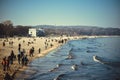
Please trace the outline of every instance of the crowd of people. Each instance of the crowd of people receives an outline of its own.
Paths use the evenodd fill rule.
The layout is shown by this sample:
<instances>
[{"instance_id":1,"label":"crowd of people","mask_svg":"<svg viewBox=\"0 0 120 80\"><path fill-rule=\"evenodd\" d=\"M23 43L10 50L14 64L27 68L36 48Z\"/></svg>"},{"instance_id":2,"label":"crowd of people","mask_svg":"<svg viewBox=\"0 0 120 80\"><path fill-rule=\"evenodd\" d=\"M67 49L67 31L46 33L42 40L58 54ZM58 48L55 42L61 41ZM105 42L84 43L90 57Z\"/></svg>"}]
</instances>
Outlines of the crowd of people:
<instances>
[{"instance_id":1,"label":"crowd of people","mask_svg":"<svg viewBox=\"0 0 120 80\"><path fill-rule=\"evenodd\" d=\"M18 43L18 54L14 53L17 51L14 52L14 44L13 46L14 43L11 39L10 42L7 38L7 41L3 41L3 46L1 46L5 48L6 46L7 48L6 43L7 42L9 42L9 45L12 50L11 51L8 56L3 57L1 64L2 64L2 69L5 73L5 78L4 76L5 80L12 80L12 78L10 78L10 76L8 72L11 72L9 71L14 72L12 70L13 66L12 65L16 64L15 60L16 62L17 60L17 65L21 66L19 67L27 66L30 60L29 61L30 57L34 57L35 53L34 55L35 51L35 48L31 45L35 43L36 39L32 40L34 41L29 40L28 42L24 40L23 39L22 44L20 43ZM53 43L54 42L61 44L65 43L67 40L68 39L59 39L61 40L47 38L46 39L44 43L45 48L44 46L44 48L45 50L54 46ZM27 45L29 48L29 50L27 49L29 51L25 52L27 51L23 48L25 43L27 43ZM38 47L38 53L41 53L41 49L42 48ZM22 39L20 38L17 40L19 41ZM31 48L29 47L32 46Z\"/></svg>"},{"instance_id":2,"label":"crowd of people","mask_svg":"<svg viewBox=\"0 0 120 80\"><path fill-rule=\"evenodd\" d=\"M2 59L3 71L5 71L8 70L6 71L10 70L10 65L12 65L14 60L16 59L16 57L13 50L12 50L9 56L7 58L6 56Z\"/></svg>"},{"instance_id":3,"label":"crowd of people","mask_svg":"<svg viewBox=\"0 0 120 80\"><path fill-rule=\"evenodd\" d=\"M5 78L4 76L5 80L12 80L12 78L10 78L10 74L9 76L8 71L12 71L12 68L11 70L13 63L14 65L14 61L18 60L18 64L22 66L23 68L23 66L27 66L27 65L29 61L28 56L27 58L27 54L25 54L25 49L21 50L21 44L18 44L18 53L16 56L13 50L11 50L10 55L6 56L3 58L1 63L2 65L3 71L7 73L5 73ZM34 48L33 46L31 50L30 48L30 52L32 49L32 53L28 53L31 54L30 57L32 54L32 57L34 52ZM5 47L5 42L3 42L3 47Z\"/></svg>"},{"instance_id":4,"label":"crowd of people","mask_svg":"<svg viewBox=\"0 0 120 80\"><path fill-rule=\"evenodd\" d=\"M18 60L18 64L21 64L23 67L24 65L27 66L29 60L25 51L25 49L21 50L21 44L19 44L18 47L18 53L19 54L15 55L13 50L12 49L10 55L6 57L6 55L2 60L3 71L7 71L10 70L10 66L8 65L12 65L15 60L17 59ZM33 57L34 51L34 47L32 47L29 51L29 56L32 57ZM40 52L40 47L39 49L39 54Z\"/></svg>"}]
</instances>

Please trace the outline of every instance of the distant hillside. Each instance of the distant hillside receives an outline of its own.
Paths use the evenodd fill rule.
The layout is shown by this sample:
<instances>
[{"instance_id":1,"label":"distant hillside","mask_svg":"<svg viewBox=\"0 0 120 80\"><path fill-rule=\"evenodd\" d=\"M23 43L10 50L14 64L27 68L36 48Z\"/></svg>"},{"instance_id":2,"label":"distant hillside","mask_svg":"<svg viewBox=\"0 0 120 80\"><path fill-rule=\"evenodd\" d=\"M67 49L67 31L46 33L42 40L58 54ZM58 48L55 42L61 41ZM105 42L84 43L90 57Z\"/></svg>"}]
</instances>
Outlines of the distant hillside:
<instances>
[{"instance_id":1,"label":"distant hillside","mask_svg":"<svg viewBox=\"0 0 120 80\"><path fill-rule=\"evenodd\" d=\"M40 28L41 28L45 30L47 36L48 35L52 35L50 34L55 35L120 35L120 28L104 28L92 26L61 26L47 25L37 25L39 26L35 26L33 27Z\"/></svg>"},{"instance_id":2,"label":"distant hillside","mask_svg":"<svg viewBox=\"0 0 120 80\"><path fill-rule=\"evenodd\" d=\"M44 29L45 33L44 35L48 36L55 35L69 35L73 36L80 35L120 35L120 28L103 28L92 26L62 26L46 25L39 25L37 26L32 26L32 27L36 28L40 28ZM13 26L13 24L9 21L6 22L8 23L0 23L0 37L6 37L21 36L28 36L28 31L30 27L31 29L31 26L22 26L23 25Z\"/></svg>"}]
</instances>

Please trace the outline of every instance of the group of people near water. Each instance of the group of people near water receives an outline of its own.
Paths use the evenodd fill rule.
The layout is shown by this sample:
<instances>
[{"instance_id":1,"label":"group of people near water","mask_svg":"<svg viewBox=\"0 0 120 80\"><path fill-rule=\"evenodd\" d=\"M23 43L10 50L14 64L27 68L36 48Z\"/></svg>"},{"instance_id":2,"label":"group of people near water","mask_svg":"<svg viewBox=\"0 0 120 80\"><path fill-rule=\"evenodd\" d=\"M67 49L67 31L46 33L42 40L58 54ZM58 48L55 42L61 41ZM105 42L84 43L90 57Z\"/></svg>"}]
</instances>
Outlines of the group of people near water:
<instances>
[{"instance_id":1,"label":"group of people near water","mask_svg":"<svg viewBox=\"0 0 120 80\"><path fill-rule=\"evenodd\" d=\"M28 61L29 61L26 54L25 53L25 49L21 50L21 45L19 42L18 47L18 53L19 54L15 55L13 50L11 50L10 54L7 58L6 55L2 60L3 71L9 70L10 68L10 64L11 66L16 59L18 60L18 64L22 64L22 66L25 65L27 65ZM60 39L62 40L53 39L49 40L51 39L46 39L45 42L45 49L49 48L48 47L48 43L51 41L52 43L54 41L59 43L63 43L67 41L67 39ZM34 51L34 47L30 48L29 52L29 56L32 57L33 57ZM7 46L6 45L4 40L3 43L3 47ZM15 42L11 41L9 43L10 45L14 45L12 44ZM39 54L41 52L41 48L39 48L38 50ZM51 47L55 46L51 43L50 45L49 43L50 47ZM23 40L23 43L25 43L25 40ZM17 39L19 40L22 38ZM36 39L33 40L36 41ZM29 42L29 44L28 47L30 44ZM8 42L8 39L7 40Z\"/></svg>"},{"instance_id":2,"label":"group of people near water","mask_svg":"<svg viewBox=\"0 0 120 80\"><path fill-rule=\"evenodd\" d=\"M10 70L10 65L12 65L14 60L16 59L16 55L15 57L14 52L12 49L11 52L9 56L7 58L6 56L2 59L3 71Z\"/></svg>"},{"instance_id":3,"label":"group of people near water","mask_svg":"<svg viewBox=\"0 0 120 80\"><path fill-rule=\"evenodd\" d=\"M31 40L29 40L27 46L31 47L30 46L32 47L26 52L27 51L23 48L25 41L26 40L23 40L23 44L19 43L18 46L18 52L17 53L19 54L14 54L17 52L13 49L14 47L13 43L14 44L16 43L11 40L9 41L7 38L7 41L3 41L3 46L4 48L9 47L6 45L8 41L9 43L10 48L9 46L10 49L11 47L11 50L8 56L3 57L1 63L3 72L5 73L5 80L11 80L10 77L9 72L14 72L15 65L14 67L15 64L16 66L16 64L16 60L18 64L17 65L22 66L20 67L27 66L29 61L31 61L29 59L30 57L34 57L35 48L31 46L33 45L31 44L34 44L36 40L35 38L34 41L31 42ZM47 48L55 46L53 44L53 42L58 42L56 43L62 44L66 42L68 40L66 39L67 40L61 39L60 40L47 38L46 39L44 43L45 45L45 49L49 49ZM38 48L38 53L41 53L41 48ZM19 38L18 41L22 39L20 38Z\"/></svg>"},{"instance_id":4,"label":"group of people near water","mask_svg":"<svg viewBox=\"0 0 120 80\"><path fill-rule=\"evenodd\" d=\"M12 49L10 55L6 57L6 56L2 59L2 63L1 63L3 67L3 71L7 71L10 70L10 64L11 66L16 59L18 60L18 64L22 64L22 66L27 65L29 60L28 59L26 54L25 53L25 49L21 50L21 47L19 45L18 52L17 56L15 55L13 50ZM31 49L30 48L30 50L31 50ZM33 54L33 53L32 52L32 54Z\"/></svg>"},{"instance_id":5,"label":"group of people near water","mask_svg":"<svg viewBox=\"0 0 120 80\"><path fill-rule=\"evenodd\" d=\"M18 64L22 66L23 68L23 66L27 66L27 65L29 61L29 60L25 51L25 49L21 50L21 44L18 44L18 53L19 54L15 55L13 50L11 50L10 55L6 56L3 58L1 63L2 65L3 70L5 73L5 78L4 76L5 80L13 80L9 77L11 76L7 73L10 71L10 73L13 69L14 61L18 60ZM29 55L30 57L33 56L34 51L34 47L32 47L29 51ZM5 44L5 42L3 45L4 48Z\"/></svg>"}]
</instances>

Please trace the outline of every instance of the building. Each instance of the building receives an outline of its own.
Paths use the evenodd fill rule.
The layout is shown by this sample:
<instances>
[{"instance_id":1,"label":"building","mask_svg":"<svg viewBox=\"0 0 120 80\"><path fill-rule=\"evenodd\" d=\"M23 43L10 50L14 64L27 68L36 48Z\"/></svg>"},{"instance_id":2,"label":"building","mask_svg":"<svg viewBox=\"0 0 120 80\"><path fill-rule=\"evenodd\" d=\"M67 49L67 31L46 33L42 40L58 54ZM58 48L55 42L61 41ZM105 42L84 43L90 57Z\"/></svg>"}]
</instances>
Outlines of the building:
<instances>
[{"instance_id":1,"label":"building","mask_svg":"<svg viewBox=\"0 0 120 80\"><path fill-rule=\"evenodd\" d=\"M28 34L30 35L28 36L35 37L36 37L36 28L30 28Z\"/></svg>"},{"instance_id":2,"label":"building","mask_svg":"<svg viewBox=\"0 0 120 80\"><path fill-rule=\"evenodd\" d=\"M30 37L36 37L45 36L45 33L43 29L37 28L30 28L28 33Z\"/></svg>"}]
</instances>

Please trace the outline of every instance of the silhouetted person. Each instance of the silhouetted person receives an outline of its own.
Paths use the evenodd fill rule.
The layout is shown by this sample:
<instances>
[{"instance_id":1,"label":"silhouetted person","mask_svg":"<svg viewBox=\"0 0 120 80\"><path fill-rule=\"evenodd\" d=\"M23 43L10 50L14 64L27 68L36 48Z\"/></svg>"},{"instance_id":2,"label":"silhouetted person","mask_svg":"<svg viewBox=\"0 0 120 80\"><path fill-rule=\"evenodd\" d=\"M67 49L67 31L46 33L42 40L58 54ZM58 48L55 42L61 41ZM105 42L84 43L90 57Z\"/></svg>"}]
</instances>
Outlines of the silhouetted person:
<instances>
[{"instance_id":1,"label":"silhouetted person","mask_svg":"<svg viewBox=\"0 0 120 80\"><path fill-rule=\"evenodd\" d=\"M22 68L24 66L25 62L25 57L23 56L21 60L22 64Z\"/></svg>"},{"instance_id":2,"label":"silhouetted person","mask_svg":"<svg viewBox=\"0 0 120 80\"><path fill-rule=\"evenodd\" d=\"M53 47L53 44L51 42L50 46Z\"/></svg>"},{"instance_id":3,"label":"silhouetted person","mask_svg":"<svg viewBox=\"0 0 120 80\"><path fill-rule=\"evenodd\" d=\"M31 58L32 54L32 47L29 51L29 55Z\"/></svg>"},{"instance_id":4,"label":"silhouetted person","mask_svg":"<svg viewBox=\"0 0 120 80\"><path fill-rule=\"evenodd\" d=\"M27 66L29 59L28 61L27 54L24 58L24 65Z\"/></svg>"},{"instance_id":5,"label":"silhouetted person","mask_svg":"<svg viewBox=\"0 0 120 80\"><path fill-rule=\"evenodd\" d=\"M21 48L21 45L20 42L18 46Z\"/></svg>"},{"instance_id":6,"label":"silhouetted person","mask_svg":"<svg viewBox=\"0 0 120 80\"><path fill-rule=\"evenodd\" d=\"M6 58L5 56L2 60L3 71L6 71Z\"/></svg>"},{"instance_id":7,"label":"silhouetted person","mask_svg":"<svg viewBox=\"0 0 120 80\"><path fill-rule=\"evenodd\" d=\"M3 42L3 47L5 47L5 42Z\"/></svg>"},{"instance_id":8,"label":"silhouetted person","mask_svg":"<svg viewBox=\"0 0 120 80\"><path fill-rule=\"evenodd\" d=\"M18 48L19 52L21 49L21 44L19 43Z\"/></svg>"},{"instance_id":9,"label":"silhouetted person","mask_svg":"<svg viewBox=\"0 0 120 80\"><path fill-rule=\"evenodd\" d=\"M34 47L32 47L30 53L31 51L31 56L33 56L34 51Z\"/></svg>"},{"instance_id":10,"label":"silhouetted person","mask_svg":"<svg viewBox=\"0 0 120 80\"><path fill-rule=\"evenodd\" d=\"M5 75L4 80L13 80L11 76L7 73L5 73Z\"/></svg>"},{"instance_id":11,"label":"silhouetted person","mask_svg":"<svg viewBox=\"0 0 120 80\"><path fill-rule=\"evenodd\" d=\"M11 51L11 55L13 58L14 61L16 59L16 55L15 55L13 50Z\"/></svg>"},{"instance_id":12,"label":"silhouetted person","mask_svg":"<svg viewBox=\"0 0 120 80\"><path fill-rule=\"evenodd\" d=\"M18 59L18 62L20 65L21 61L21 55L19 54L17 55Z\"/></svg>"},{"instance_id":13,"label":"silhouetted person","mask_svg":"<svg viewBox=\"0 0 120 80\"><path fill-rule=\"evenodd\" d=\"M41 52L41 48L39 48L38 50L39 54Z\"/></svg>"},{"instance_id":14,"label":"silhouetted person","mask_svg":"<svg viewBox=\"0 0 120 80\"><path fill-rule=\"evenodd\" d=\"M10 65L10 61L9 56L6 60L6 67L7 71L10 70L10 66L8 65Z\"/></svg>"},{"instance_id":15,"label":"silhouetted person","mask_svg":"<svg viewBox=\"0 0 120 80\"><path fill-rule=\"evenodd\" d=\"M10 55L9 58L10 64L13 64L13 60L15 59L14 51L12 50Z\"/></svg>"}]
</instances>

